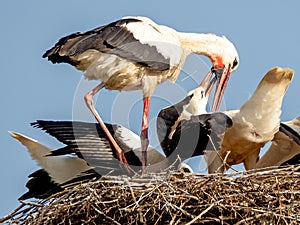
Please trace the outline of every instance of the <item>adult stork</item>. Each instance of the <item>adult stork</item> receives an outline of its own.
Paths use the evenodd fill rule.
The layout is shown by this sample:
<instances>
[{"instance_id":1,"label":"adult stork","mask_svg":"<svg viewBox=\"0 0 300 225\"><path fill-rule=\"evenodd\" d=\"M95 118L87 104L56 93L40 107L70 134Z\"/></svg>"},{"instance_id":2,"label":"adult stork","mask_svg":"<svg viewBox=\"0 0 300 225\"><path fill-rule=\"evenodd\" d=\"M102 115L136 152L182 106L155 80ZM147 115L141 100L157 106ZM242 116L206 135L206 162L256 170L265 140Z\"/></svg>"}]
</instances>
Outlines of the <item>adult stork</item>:
<instances>
[{"instance_id":1,"label":"adult stork","mask_svg":"<svg viewBox=\"0 0 300 225\"><path fill-rule=\"evenodd\" d=\"M298 117L293 120L287 122L283 122L280 124L279 131L275 135L269 148L258 161L255 167L258 168L262 168L274 166L279 166L283 164L294 164L299 163L300 149L300 117Z\"/></svg>"},{"instance_id":2,"label":"adult stork","mask_svg":"<svg viewBox=\"0 0 300 225\"><path fill-rule=\"evenodd\" d=\"M244 163L245 169L252 169L256 167L261 147L263 147L267 142L271 141L279 130L280 126L280 120L282 101L287 89L293 78L294 71L288 68L274 67L266 73L254 93L248 101L241 106L240 110L224 112L232 119L232 127L226 130L218 153L209 161L213 161L209 168L209 172L224 172L229 166L241 163Z\"/></svg>"},{"instance_id":3,"label":"adult stork","mask_svg":"<svg viewBox=\"0 0 300 225\"><path fill-rule=\"evenodd\" d=\"M150 103L150 98L156 86L164 81L168 79L175 81L183 65L186 58L190 53L201 54L207 56L213 62L212 71L216 73L217 86L213 102L213 111L218 109L231 72L237 68L239 61L238 54L233 44L224 36L220 37L213 34L199 34L178 32L171 28L154 23L151 19L144 17L127 17L104 26L82 33L74 33L62 38L56 43L54 47L47 51L43 56L48 58L53 63L59 63L63 62L71 64L80 70L85 71L84 75L87 79L94 80L101 80L101 83L84 96L87 105L106 134L113 145L117 155L121 162L128 164L121 149L110 134L94 106L92 97L101 89L105 88L113 90L142 90L144 103L141 134L141 138L143 157L143 163L142 171L145 172L146 160L146 151L149 143L148 136L148 118Z\"/></svg>"}]
</instances>

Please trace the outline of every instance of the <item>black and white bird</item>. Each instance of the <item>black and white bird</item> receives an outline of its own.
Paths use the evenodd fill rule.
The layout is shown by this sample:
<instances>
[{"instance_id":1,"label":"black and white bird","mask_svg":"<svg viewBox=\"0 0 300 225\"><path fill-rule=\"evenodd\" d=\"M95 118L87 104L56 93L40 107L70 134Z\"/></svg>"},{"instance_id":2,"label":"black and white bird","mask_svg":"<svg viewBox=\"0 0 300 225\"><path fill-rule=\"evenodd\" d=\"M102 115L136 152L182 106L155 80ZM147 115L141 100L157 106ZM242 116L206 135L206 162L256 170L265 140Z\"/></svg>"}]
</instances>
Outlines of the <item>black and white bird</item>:
<instances>
[{"instance_id":1,"label":"black and white bird","mask_svg":"<svg viewBox=\"0 0 300 225\"><path fill-rule=\"evenodd\" d=\"M117 21L83 33L80 32L72 34L62 38L56 43L54 47L47 51L43 56L48 58L52 63L68 63L74 66L79 70L85 71L84 75L87 79L94 80L101 80L101 83L84 96L87 105L106 134L113 146L114 150L121 162L128 164L121 149L110 134L94 106L92 97L102 88L106 88L112 90L142 90L144 104L141 134L141 138L143 157L143 172L145 172L148 141L148 118L150 103L150 98L156 86L168 79L172 81L175 81L184 63L187 56L192 53L205 55L213 62L212 70L216 75L217 86L212 108L214 111L218 109L230 75L237 67L239 63L239 59L238 54L233 44L224 36L221 37L213 34L202 34L178 32L173 29L166 26L156 24L151 19L144 17L127 17Z\"/></svg>"},{"instance_id":2,"label":"black and white bird","mask_svg":"<svg viewBox=\"0 0 300 225\"><path fill-rule=\"evenodd\" d=\"M225 112L232 120L232 127L226 130L220 146L220 151L209 161L214 161L209 166L209 172L224 172L229 167L236 164L243 163L246 170L255 168L259 158L259 154L261 149L267 142L271 141L278 132L280 128L280 121L281 109L283 98L293 78L294 71L288 68L274 67L268 71L259 84L254 93L249 100L244 103L239 110L229 111Z\"/></svg>"},{"instance_id":3,"label":"black and white bird","mask_svg":"<svg viewBox=\"0 0 300 225\"><path fill-rule=\"evenodd\" d=\"M231 119L225 114L220 112L216 113L207 113L206 109L209 96L212 90L213 85L210 79L212 75L208 74L201 83L200 86L189 92L187 96L183 100L160 111L157 118L157 135L162 149L168 158L176 157L178 155L184 159L196 156L209 154L208 151L218 151L220 139L224 133L232 124Z\"/></svg>"},{"instance_id":4,"label":"black and white bird","mask_svg":"<svg viewBox=\"0 0 300 225\"><path fill-rule=\"evenodd\" d=\"M141 145L139 136L122 126L118 125L106 124L109 130L116 141L121 147L128 162L131 170L126 170L118 160L112 148L112 146L99 124L81 122L63 121L38 121L32 124L34 127L41 128L61 142L65 144L64 147L54 150L38 142L38 141L16 132L11 132L12 136L19 141L26 147L32 158L42 168L29 175L30 180L26 183L28 191L18 199L22 200L34 197L37 198L47 198L52 194L62 190L68 186L76 185L78 183L100 178L104 175L119 175L121 174L132 175L141 168ZM159 172L170 165L164 156L149 145L148 153L149 172Z\"/></svg>"},{"instance_id":5,"label":"black and white bird","mask_svg":"<svg viewBox=\"0 0 300 225\"><path fill-rule=\"evenodd\" d=\"M127 171L126 168L122 167L123 164L118 160L117 156L113 150L113 147L103 130L99 124L75 121L44 121L40 120L31 124L35 127L43 130L67 146L56 150L50 155L54 156L71 154L75 153L78 157L83 159L97 171L98 173L103 175L108 173L112 175L125 174L130 175L133 171L137 172L141 169L142 163L142 155L141 144L139 136L127 128L121 125L105 123L105 124L117 144L122 147L122 150L131 170ZM162 168L165 168L169 165L154 166L150 166L162 162L166 159L160 152L150 145L147 152L148 160L148 172L160 172Z\"/></svg>"},{"instance_id":6,"label":"black and white bird","mask_svg":"<svg viewBox=\"0 0 300 225\"><path fill-rule=\"evenodd\" d=\"M298 117L293 120L287 122L283 122L280 124L279 131L275 135L269 148L262 156L256 164L256 168L264 168L274 166L278 166L288 164L290 165L295 164L300 164L300 117Z\"/></svg>"},{"instance_id":7,"label":"black and white bird","mask_svg":"<svg viewBox=\"0 0 300 225\"><path fill-rule=\"evenodd\" d=\"M142 165L141 142L140 144L139 136L123 126L119 125L106 124L111 134L115 140L122 148L125 157L130 166L131 171L124 168L117 158L111 144L99 124L82 122L62 121L38 121L32 124L35 127L40 128L67 146L54 150L49 148L35 140L19 133L15 132L11 132L12 136L23 144L27 149L32 157L38 164L42 168L29 175L30 180L27 183L28 192L21 196L20 200L31 198L47 198L52 194L62 190L66 187L76 185L78 183L100 178L104 175L135 175L134 171L139 171ZM225 114L219 113L215 113L216 117L212 117L208 114L193 117L188 121L193 121L197 126L182 122L175 131L173 138L180 138L173 150L169 150L170 154L167 158L154 148L150 146L147 152L148 156L148 171L154 173L161 172L165 170L169 170L175 167L186 168L185 164L178 161L178 155L182 161L190 157L203 154L206 145L214 145L208 135L215 134L213 128L218 127L214 122L216 118L226 118ZM186 148L185 143L191 142L191 138L196 140L197 146L187 145L193 147L187 151L183 151L182 147ZM203 141L199 141L202 137Z\"/></svg>"}]
</instances>

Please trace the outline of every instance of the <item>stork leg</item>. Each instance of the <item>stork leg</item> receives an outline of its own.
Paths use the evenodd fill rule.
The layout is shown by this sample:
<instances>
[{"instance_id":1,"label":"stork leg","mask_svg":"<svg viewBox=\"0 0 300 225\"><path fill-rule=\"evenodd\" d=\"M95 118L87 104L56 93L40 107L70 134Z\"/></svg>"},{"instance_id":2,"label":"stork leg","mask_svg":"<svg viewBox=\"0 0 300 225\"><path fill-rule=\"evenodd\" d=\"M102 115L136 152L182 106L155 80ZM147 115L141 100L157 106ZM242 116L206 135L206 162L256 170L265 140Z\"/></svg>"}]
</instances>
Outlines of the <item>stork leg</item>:
<instances>
[{"instance_id":1,"label":"stork leg","mask_svg":"<svg viewBox=\"0 0 300 225\"><path fill-rule=\"evenodd\" d=\"M128 165L128 163L122 150L116 142L109 131L99 115L95 108L94 103L92 97L98 92L106 85L103 82L97 86L85 95L84 98L87 106L93 114L102 129L107 137L109 141L113 146L116 152L115 152L118 159L118 160L126 165Z\"/></svg>"},{"instance_id":2,"label":"stork leg","mask_svg":"<svg viewBox=\"0 0 300 225\"><path fill-rule=\"evenodd\" d=\"M147 149L149 144L148 133L148 123L150 104L150 97L144 97L143 102L144 100L143 114L142 125L142 129L140 137L141 141L142 155L142 172L144 175L146 171L147 159Z\"/></svg>"}]
</instances>

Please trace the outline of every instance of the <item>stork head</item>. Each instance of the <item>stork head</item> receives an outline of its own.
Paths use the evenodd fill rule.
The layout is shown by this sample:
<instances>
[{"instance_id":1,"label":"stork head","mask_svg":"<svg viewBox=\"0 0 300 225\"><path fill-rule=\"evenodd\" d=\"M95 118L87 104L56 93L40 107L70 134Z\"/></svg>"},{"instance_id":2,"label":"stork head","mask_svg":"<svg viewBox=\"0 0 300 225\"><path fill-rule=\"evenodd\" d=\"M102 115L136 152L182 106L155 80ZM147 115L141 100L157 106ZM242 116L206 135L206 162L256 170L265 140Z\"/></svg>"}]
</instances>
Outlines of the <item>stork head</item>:
<instances>
[{"instance_id":1,"label":"stork head","mask_svg":"<svg viewBox=\"0 0 300 225\"><path fill-rule=\"evenodd\" d=\"M230 76L233 71L238 67L239 63L239 57L236 49L234 45L224 36L218 37L217 46L214 51L211 52L210 58L213 64L210 73L215 74L215 76L212 81L214 84L216 81L216 90L214 96L212 107L213 112L218 110L225 90Z\"/></svg>"},{"instance_id":2,"label":"stork head","mask_svg":"<svg viewBox=\"0 0 300 225\"><path fill-rule=\"evenodd\" d=\"M190 91L187 96L190 96L190 101L185 110L191 114L194 115L206 114L207 113L206 108L209 96L211 94L214 84L214 79L211 80L213 73L209 72L198 87Z\"/></svg>"}]
</instances>

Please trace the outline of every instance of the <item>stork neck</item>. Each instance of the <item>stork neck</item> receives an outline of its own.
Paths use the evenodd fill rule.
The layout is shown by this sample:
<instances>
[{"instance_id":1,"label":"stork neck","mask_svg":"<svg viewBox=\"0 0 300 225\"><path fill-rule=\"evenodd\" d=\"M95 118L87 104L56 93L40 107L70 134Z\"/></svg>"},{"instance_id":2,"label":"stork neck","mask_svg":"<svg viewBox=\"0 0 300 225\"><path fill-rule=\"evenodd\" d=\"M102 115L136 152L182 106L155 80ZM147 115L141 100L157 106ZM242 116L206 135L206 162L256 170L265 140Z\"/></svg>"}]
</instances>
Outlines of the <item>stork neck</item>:
<instances>
[{"instance_id":1,"label":"stork neck","mask_svg":"<svg viewBox=\"0 0 300 225\"><path fill-rule=\"evenodd\" d=\"M187 33L179 32L179 37L181 44L182 47L186 49L191 53L199 54L204 55L211 59L212 62L216 62L218 59L218 55L220 55L220 52L218 52L221 48L222 50L223 41L224 43L223 38L213 34L205 34L191 33Z\"/></svg>"},{"instance_id":2,"label":"stork neck","mask_svg":"<svg viewBox=\"0 0 300 225\"><path fill-rule=\"evenodd\" d=\"M281 108L282 102L286 87L279 84L275 85L266 85L266 83L263 87L259 86L255 92L249 100L242 106L238 115L233 118L235 124L239 124L242 126L249 126L254 129L256 134L258 134L266 140L271 140L274 134L278 131L280 122Z\"/></svg>"},{"instance_id":3,"label":"stork neck","mask_svg":"<svg viewBox=\"0 0 300 225\"><path fill-rule=\"evenodd\" d=\"M277 84L276 85L270 84L266 84L262 85L259 85L258 87L250 99L242 106L240 111L250 116L258 117L263 120L264 119L272 119L269 117L274 116L277 118L279 118L281 110L282 101L285 93L286 91L287 85L283 85Z\"/></svg>"}]
</instances>

